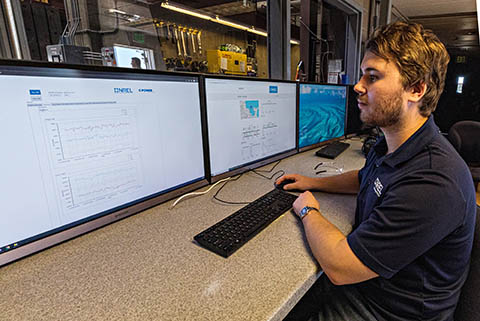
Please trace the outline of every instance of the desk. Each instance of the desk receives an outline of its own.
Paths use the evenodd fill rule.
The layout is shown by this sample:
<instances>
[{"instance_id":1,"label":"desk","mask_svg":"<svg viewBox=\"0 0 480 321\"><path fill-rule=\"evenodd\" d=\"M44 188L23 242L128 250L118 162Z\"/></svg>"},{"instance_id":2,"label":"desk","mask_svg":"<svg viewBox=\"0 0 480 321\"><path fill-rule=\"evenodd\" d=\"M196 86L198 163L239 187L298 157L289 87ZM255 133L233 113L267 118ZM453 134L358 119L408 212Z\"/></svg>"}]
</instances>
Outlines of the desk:
<instances>
[{"instance_id":1,"label":"desk","mask_svg":"<svg viewBox=\"0 0 480 321\"><path fill-rule=\"evenodd\" d=\"M319 268L308 247L301 223L290 211L286 213L227 259L219 256L195 244L192 240L193 236L237 210L240 206L223 205L211 199L218 186L209 194L184 200L172 210L168 209L173 200L16 262L0 269L0 285L2 296L0 303L1 320L142 320L282 320L320 275ZM322 213L345 233L350 232L355 208L355 196L316 193ZM225 200L250 202L273 188L273 183L249 171L237 181L228 183L218 196ZM323 159L314 156L314 149L283 160L276 168L307 175L314 175L314 165ZM350 141L351 147L334 160L348 170L359 168L364 164L360 140ZM273 165L267 165L262 169L269 169Z\"/></svg>"}]
</instances>

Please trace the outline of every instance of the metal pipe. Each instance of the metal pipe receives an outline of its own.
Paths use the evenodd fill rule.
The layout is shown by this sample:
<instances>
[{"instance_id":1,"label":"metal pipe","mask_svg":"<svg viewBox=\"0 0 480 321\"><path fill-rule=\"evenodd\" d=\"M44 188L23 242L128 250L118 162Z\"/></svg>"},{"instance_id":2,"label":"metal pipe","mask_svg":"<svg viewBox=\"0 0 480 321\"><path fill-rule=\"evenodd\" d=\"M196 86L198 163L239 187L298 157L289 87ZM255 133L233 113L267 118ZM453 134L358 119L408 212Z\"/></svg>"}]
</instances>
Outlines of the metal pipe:
<instances>
[{"instance_id":1,"label":"metal pipe","mask_svg":"<svg viewBox=\"0 0 480 321\"><path fill-rule=\"evenodd\" d=\"M23 58L22 54L21 49L19 38L17 33L17 29L12 5L11 0L3 0L4 7L5 9L8 23L10 38L11 38L14 51L15 55L15 58L19 59Z\"/></svg>"}]
</instances>

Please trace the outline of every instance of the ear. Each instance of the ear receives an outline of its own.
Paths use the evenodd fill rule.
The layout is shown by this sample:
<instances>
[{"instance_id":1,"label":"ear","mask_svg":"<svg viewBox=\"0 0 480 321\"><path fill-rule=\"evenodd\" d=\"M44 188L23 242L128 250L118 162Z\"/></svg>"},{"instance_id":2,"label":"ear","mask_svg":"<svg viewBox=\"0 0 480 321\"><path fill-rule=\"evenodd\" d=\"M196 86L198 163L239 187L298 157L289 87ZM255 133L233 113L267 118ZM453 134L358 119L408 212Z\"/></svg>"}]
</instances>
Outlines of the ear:
<instances>
[{"instance_id":1,"label":"ear","mask_svg":"<svg viewBox=\"0 0 480 321\"><path fill-rule=\"evenodd\" d=\"M420 81L413 85L407 90L408 94L408 98L409 102L416 103L417 103L422 99L426 92L427 88L426 82Z\"/></svg>"}]
</instances>

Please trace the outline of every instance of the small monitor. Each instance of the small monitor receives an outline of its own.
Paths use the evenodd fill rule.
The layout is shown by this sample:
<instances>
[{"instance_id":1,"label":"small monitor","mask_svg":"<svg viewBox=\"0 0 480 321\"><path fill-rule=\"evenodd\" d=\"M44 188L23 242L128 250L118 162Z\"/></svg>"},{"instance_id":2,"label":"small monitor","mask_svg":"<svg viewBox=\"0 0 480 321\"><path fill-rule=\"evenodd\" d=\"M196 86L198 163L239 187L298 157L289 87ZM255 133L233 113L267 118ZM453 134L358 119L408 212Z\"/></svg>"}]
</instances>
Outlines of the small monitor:
<instances>
[{"instance_id":1,"label":"small monitor","mask_svg":"<svg viewBox=\"0 0 480 321\"><path fill-rule=\"evenodd\" d=\"M347 104L347 86L343 85L330 85L301 83L299 86L299 122L298 145L300 150L304 150L316 147L327 141L345 136L346 102Z\"/></svg>"},{"instance_id":2,"label":"small monitor","mask_svg":"<svg viewBox=\"0 0 480 321\"><path fill-rule=\"evenodd\" d=\"M233 79L225 78L205 77L206 108L209 148L209 157L212 180L213 181L258 167L296 152L296 83L284 81Z\"/></svg>"},{"instance_id":3,"label":"small monitor","mask_svg":"<svg viewBox=\"0 0 480 321\"><path fill-rule=\"evenodd\" d=\"M153 50L146 48L128 46L116 44L113 47L116 66L120 67L138 69L148 69L155 70L155 64Z\"/></svg>"},{"instance_id":4,"label":"small monitor","mask_svg":"<svg viewBox=\"0 0 480 321\"><path fill-rule=\"evenodd\" d=\"M146 72L128 72L114 68L72 66L11 61L0 61L0 83L3 90L3 106L0 112L0 143L6 154L2 159L2 178L0 182L0 201L2 205L0 231L0 266L29 254L158 204L186 192L208 184L205 173L201 118L199 76Z\"/></svg>"}]
</instances>

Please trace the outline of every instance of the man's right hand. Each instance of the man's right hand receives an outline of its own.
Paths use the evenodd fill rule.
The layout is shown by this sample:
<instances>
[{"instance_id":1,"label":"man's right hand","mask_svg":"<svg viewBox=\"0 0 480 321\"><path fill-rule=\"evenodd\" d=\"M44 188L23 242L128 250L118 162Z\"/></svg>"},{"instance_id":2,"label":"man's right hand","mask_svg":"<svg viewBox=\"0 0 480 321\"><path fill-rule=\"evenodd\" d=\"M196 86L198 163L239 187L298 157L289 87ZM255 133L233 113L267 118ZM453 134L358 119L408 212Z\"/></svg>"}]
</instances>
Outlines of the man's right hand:
<instances>
[{"instance_id":1,"label":"man's right hand","mask_svg":"<svg viewBox=\"0 0 480 321\"><path fill-rule=\"evenodd\" d=\"M316 180L317 179L297 174L287 174L282 176L276 180L275 184L279 184L285 180L291 180L295 182L288 184L284 186L284 190L299 190L303 191L315 189L316 185Z\"/></svg>"}]
</instances>

